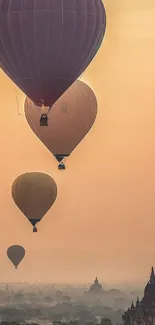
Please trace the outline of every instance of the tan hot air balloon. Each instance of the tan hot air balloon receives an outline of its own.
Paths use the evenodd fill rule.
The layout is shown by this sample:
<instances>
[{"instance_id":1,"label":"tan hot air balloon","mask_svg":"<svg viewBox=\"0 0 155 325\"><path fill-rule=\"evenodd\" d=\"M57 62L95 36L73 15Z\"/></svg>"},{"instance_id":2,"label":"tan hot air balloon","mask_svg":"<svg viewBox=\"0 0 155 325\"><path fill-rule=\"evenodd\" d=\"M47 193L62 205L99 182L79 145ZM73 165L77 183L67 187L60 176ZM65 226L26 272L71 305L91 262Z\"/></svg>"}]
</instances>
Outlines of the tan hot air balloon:
<instances>
[{"instance_id":1,"label":"tan hot air balloon","mask_svg":"<svg viewBox=\"0 0 155 325\"><path fill-rule=\"evenodd\" d=\"M12 186L12 196L15 203L27 218L33 226L33 232L37 232L36 223L39 222L55 202L57 195L57 186L53 178L48 175L44 173L36 172L30 172L21 175L17 177Z\"/></svg>"},{"instance_id":2,"label":"tan hot air balloon","mask_svg":"<svg viewBox=\"0 0 155 325\"><path fill-rule=\"evenodd\" d=\"M75 148L85 136L88 132L92 126L95 120L97 113L97 100L94 93L90 87L83 82L78 80L65 93L56 103L53 107L49 114L48 126L44 128L40 126L39 120L40 114L40 108L27 98L26 97L25 104L25 115L28 123L31 128L36 135L44 144L60 163L63 159L63 158L70 155Z\"/></svg>"},{"instance_id":3,"label":"tan hot air balloon","mask_svg":"<svg viewBox=\"0 0 155 325\"><path fill-rule=\"evenodd\" d=\"M10 246L7 250L7 255L8 257L15 267L15 269L17 269L19 264L24 257L25 255L25 250L22 246L18 245L14 245Z\"/></svg>"}]
</instances>

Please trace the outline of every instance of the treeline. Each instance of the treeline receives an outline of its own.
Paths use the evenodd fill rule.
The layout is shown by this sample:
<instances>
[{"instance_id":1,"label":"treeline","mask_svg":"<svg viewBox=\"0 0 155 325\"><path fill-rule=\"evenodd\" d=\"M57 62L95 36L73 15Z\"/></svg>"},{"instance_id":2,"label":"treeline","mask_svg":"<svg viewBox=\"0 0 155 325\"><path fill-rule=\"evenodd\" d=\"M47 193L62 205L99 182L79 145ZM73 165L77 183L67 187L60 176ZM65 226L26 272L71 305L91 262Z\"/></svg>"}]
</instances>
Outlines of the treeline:
<instances>
[{"instance_id":1,"label":"treeline","mask_svg":"<svg viewBox=\"0 0 155 325\"><path fill-rule=\"evenodd\" d=\"M0 325L41 325L37 323L21 323L14 321L9 322L7 321L2 321L1 320ZM72 321L68 322L62 321L52 321L53 325L79 325L79 322L77 321ZM112 325L112 323L110 319L109 318L106 318L102 319L100 323L98 325ZM84 322L86 323L82 325L97 325L91 322Z\"/></svg>"},{"instance_id":2,"label":"treeline","mask_svg":"<svg viewBox=\"0 0 155 325\"><path fill-rule=\"evenodd\" d=\"M14 321L9 322L7 321L2 321L1 320L0 325L39 325L41 324L33 323L28 323L24 322L26 323L21 323Z\"/></svg>"},{"instance_id":3,"label":"treeline","mask_svg":"<svg viewBox=\"0 0 155 325\"><path fill-rule=\"evenodd\" d=\"M77 321L63 322L65 321L53 321L53 325L79 325L78 319ZM100 323L97 324L99 325L112 325L112 323L110 319L108 318L104 318L105 319L102 319ZM96 325L92 322L84 322L84 325Z\"/></svg>"},{"instance_id":4,"label":"treeline","mask_svg":"<svg viewBox=\"0 0 155 325\"><path fill-rule=\"evenodd\" d=\"M53 321L53 325L79 325L79 322L77 321L63 322L65 321ZM110 319L109 318L105 318L100 321L102 322L97 324L99 325L112 325L112 323ZM96 325L92 322L84 322L84 325Z\"/></svg>"}]
</instances>

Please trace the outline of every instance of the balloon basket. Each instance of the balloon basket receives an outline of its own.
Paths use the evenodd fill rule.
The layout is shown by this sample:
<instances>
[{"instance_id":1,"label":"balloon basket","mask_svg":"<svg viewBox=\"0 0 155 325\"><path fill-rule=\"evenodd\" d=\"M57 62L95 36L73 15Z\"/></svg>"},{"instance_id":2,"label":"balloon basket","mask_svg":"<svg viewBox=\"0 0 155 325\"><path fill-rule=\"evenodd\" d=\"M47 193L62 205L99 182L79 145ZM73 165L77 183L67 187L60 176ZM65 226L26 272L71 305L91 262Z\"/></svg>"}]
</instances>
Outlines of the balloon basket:
<instances>
[{"instance_id":1,"label":"balloon basket","mask_svg":"<svg viewBox=\"0 0 155 325\"><path fill-rule=\"evenodd\" d=\"M18 269L18 266L15 266L15 269Z\"/></svg>"},{"instance_id":2,"label":"balloon basket","mask_svg":"<svg viewBox=\"0 0 155 325\"><path fill-rule=\"evenodd\" d=\"M38 232L37 228L34 226L33 228L33 232Z\"/></svg>"},{"instance_id":3,"label":"balloon basket","mask_svg":"<svg viewBox=\"0 0 155 325\"><path fill-rule=\"evenodd\" d=\"M48 117L46 113L43 113L40 118L40 126L48 126Z\"/></svg>"},{"instance_id":4,"label":"balloon basket","mask_svg":"<svg viewBox=\"0 0 155 325\"><path fill-rule=\"evenodd\" d=\"M65 170L66 168L65 164L62 162L60 162L58 166L58 169L61 170Z\"/></svg>"}]
</instances>

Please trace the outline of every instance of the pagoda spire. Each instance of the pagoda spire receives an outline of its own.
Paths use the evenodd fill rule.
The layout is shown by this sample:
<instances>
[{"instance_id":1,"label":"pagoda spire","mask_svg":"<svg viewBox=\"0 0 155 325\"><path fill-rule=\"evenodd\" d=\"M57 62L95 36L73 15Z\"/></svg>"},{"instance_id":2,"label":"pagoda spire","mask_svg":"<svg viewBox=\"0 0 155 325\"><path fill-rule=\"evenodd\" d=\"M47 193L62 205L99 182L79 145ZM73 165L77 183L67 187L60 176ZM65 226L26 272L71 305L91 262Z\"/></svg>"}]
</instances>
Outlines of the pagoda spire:
<instances>
[{"instance_id":1,"label":"pagoda spire","mask_svg":"<svg viewBox=\"0 0 155 325\"><path fill-rule=\"evenodd\" d=\"M98 284L99 282L97 276L96 277L94 283L94 284Z\"/></svg>"},{"instance_id":2,"label":"pagoda spire","mask_svg":"<svg viewBox=\"0 0 155 325\"><path fill-rule=\"evenodd\" d=\"M136 308L138 308L140 304L138 295L137 297L136 306Z\"/></svg>"},{"instance_id":3,"label":"pagoda spire","mask_svg":"<svg viewBox=\"0 0 155 325\"><path fill-rule=\"evenodd\" d=\"M152 266L150 278L150 281L148 281L152 284L155 284L155 277L154 270L153 266Z\"/></svg>"}]
</instances>

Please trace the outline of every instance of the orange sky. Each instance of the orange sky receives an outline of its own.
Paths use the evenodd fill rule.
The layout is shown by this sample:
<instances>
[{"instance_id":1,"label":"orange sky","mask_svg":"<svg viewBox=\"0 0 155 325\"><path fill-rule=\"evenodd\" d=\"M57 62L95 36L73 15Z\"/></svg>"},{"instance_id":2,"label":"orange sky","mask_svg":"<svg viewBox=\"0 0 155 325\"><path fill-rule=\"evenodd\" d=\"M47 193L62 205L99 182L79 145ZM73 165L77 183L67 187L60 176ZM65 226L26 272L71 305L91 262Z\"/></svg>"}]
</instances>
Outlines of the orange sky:
<instances>
[{"instance_id":1,"label":"orange sky","mask_svg":"<svg viewBox=\"0 0 155 325\"><path fill-rule=\"evenodd\" d=\"M0 71L1 99L0 131L1 155L1 167L0 172L1 188L0 195L1 209L0 220L1 224L0 243L0 249L1 281L19 281L23 280L61 282L91 282L97 274L100 280L109 284L128 282L142 282L147 280L151 265L155 263L155 122L155 0L106 0L105 4L107 11L107 31L101 50L83 76L83 80L94 89L98 100L98 117L92 130L67 161L67 168L65 172L58 171L56 161L50 153L31 131L24 117L18 115L15 94L17 89L18 101L22 112L24 96L4 74ZM29 171L41 171L50 174L58 184L58 198L54 206L38 226L39 232L34 234L29 223L12 201L10 190L13 181L20 174ZM18 271L14 270L6 255L6 248L12 244L19 244L25 247L27 254Z\"/></svg>"}]
</instances>

